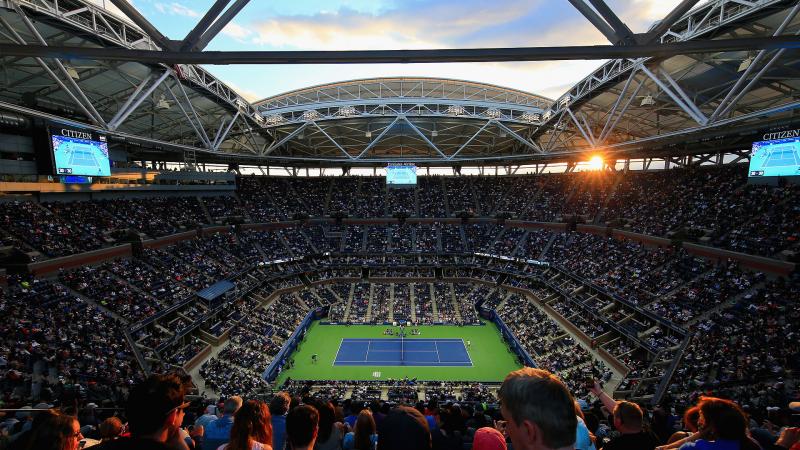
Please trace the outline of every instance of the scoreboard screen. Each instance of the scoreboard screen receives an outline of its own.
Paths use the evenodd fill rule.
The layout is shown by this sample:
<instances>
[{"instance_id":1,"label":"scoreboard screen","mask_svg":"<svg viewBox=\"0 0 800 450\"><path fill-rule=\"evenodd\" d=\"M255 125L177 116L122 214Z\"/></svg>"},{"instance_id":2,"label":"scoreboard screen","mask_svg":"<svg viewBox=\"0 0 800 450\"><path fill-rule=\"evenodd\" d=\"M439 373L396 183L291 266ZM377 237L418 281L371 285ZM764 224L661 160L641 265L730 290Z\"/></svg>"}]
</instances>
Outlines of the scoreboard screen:
<instances>
[{"instance_id":1,"label":"scoreboard screen","mask_svg":"<svg viewBox=\"0 0 800 450\"><path fill-rule=\"evenodd\" d=\"M389 187L396 187L415 186L417 183L417 179L416 166L413 164L393 164L387 166L386 178L386 182Z\"/></svg>"},{"instance_id":2,"label":"scoreboard screen","mask_svg":"<svg viewBox=\"0 0 800 450\"><path fill-rule=\"evenodd\" d=\"M110 165L108 144L105 136L91 131L63 126L50 126L49 131L55 174L63 176L110 176Z\"/></svg>"},{"instance_id":3,"label":"scoreboard screen","mask_svg":"<svg viewBox=\"0 0 800 450\"><path fill-rule=\"evenodd\" d=\"M754 142L752 148L749 169L749 177L753 178L760 177L779 177L800 176L800 137L775 140Z\"/></svg>"}]
</instances>

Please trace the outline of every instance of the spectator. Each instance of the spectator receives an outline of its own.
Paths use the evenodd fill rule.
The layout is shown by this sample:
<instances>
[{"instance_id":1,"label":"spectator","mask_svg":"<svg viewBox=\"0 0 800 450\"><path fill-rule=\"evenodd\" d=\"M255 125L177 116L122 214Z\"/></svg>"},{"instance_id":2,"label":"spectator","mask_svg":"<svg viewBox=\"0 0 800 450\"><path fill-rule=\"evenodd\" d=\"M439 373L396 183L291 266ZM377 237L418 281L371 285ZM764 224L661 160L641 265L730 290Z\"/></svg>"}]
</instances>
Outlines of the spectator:
<instances>
[{"instance_id":1,"label":"spectator","mask_svg":"<svg viewBox=\"0 0 800 450\"><path fill-rule=\"evenodd\" d=\"M603 447L603 450L653 450L658 444L658 440L652 432L643 429L643 414L641 408L634 403L623 401L618 402L614 400L607 394L602 389L599 382L595 381L593 386L590 390L613 415L613 422L614 428L621 434Z\"/></svg>"},{"instance_id":2,"label":"spectator","mask_svg":"<svg viewBox=\"0 0 800 450\"><path fill-rule=\"evenodd\" d=\"M278 392L272 399L269 405L272 427L273 438L272 442L273 450L284 450L286 441L286 419L291 401L289 394L285 392Z\"/></svg>"},{"instance_id":3,"label":"spectator","mask_svg":"<svg viewBox=\"0 0 800 450\"><path fill-rule=\"evenodd\" d=\"M431 449L431 435L427 420L419 411L413 408L405 406L401 406L391 410L389 414L383 419L379 431L379 436L377 450L427 450Z\"/></svg>"},{"instance_id":4,"label":"spectator","mask_svg":"<svg viewBox=\"0 0 800 450\"><path fill-rule=\"evenodd\" d=\"M230 435L230 442L221 446L216 450L272 450L272 430L270 413L266 404L259 400L248 400L235 414L235 418Z\"/></svg>"},{"instance_id":5,"label":"spectator","mask_svg":"<svg viewBox=\"0 0 800 450\"><path fill-rule=\"evenodd\" d=\"M78 420L75 417L57 413L47 416L43 422L39 426L32 430L27 446L28 450L78 450L80 447L80 443L83 438Z\"/></svg>"},{"instance_id":6,"label":"spectator","mask_svg":"<svg viewBox=\"0 0 800 450\"><path fill-rule=\"evenodd\" d=\"M341 449L342 443L342 424L336 421L335 410L331 402L327 401L317 401L314 405L318 411L319 417L319 421L318 425L319 431L314 447L315 450L334 450Z\"/></svg>"},{"instance_id":7,"label":"spectator","mask_svg":"<svg viewBox=\"0 0 800 450\"><path fill-rule=\"evenodd\" d=\"M343 446L344 450L375 450L377 443L378 437L376 433L376 425L370 409L363 409L358 415L355 424L354 431L345 434Z\"/></svg>"},{"instance_id":8,"label":"spectator","mask_svg":"<svg viewBox=\"0 0 800 450\"><path fill-rule=\"evenodd\" d=\"M198 418L195 422L195 427L202 426L205 428L212 422L218 419L217 412L217 406L213 404L207 406L203 415Z\"/></svg>"},{"instance_id":9,"label":"spectator","mask_svg":"<svg viewBox=\"0 0 800 450\"><path fill-rule=\"evenodd\" d=\"M472 450L507 450L507 445L504 435L496 429L489 427L483 427L476 430L473 440Z\"/></svg>"},{"instance_id":10,"label":"spectator","mask_svg":"<svg viewBox=\"0 0 800 450\"><path fill-rule=\"evenodd\" d=\"M319 430L319 414L314 406L306 405L301 405L292 409L288 414L286 418L286 435L290 450L309 450L313 449Z\"/></svg>"},{"instance_id":11,"label":"spectator","mask_svg":"<svg viewBox=\"0 0 800 450\"><path fill-rule=\"evenodd\" d=\"M116 417L109 417L102 422L99 426L99 433L101 441L102 442L110 441L118 438L122 432L123 428L123 425L120 419Z\"/></svg>"},{"instance_id":12,"label":"spectator","mask_svg":"<svg viewBox=\"0 0 800 450\"><path fill-rule=\"evenodd\" d=\"M205 429L203 440L203 450L215 450L220 446L228 441L231 436L231 432L234 421L234 414L238 411L242 404L242 398L237 396L232 396L225 401L223 409L223 416L215 421L211 421Z\"/></svg>"},{"instance_id":13,"label":"spectator","mask_svg":"<svg viewBox=\"0 0 800 450\"><path fill-rule=\"evenodd\" d=\"M188 449L180 429L184 415L184 411L190 404L184 401L186 387L177 375L152 375L136 386L130 393L126 409L130 437L118 439L106 442L97 447L98 450L171 449Z\"/></svg>"},{"instance_id":14,"label":"spectator","mask_svg":"<svg viewBox=\"0 0 800 450\"><path fill-rule=\"evenodd\" d=\"M577 417L575 413L574 400L564 384L555 376L544 370L527 367L507 374L499 392L502 414L506 422L506 431L511 440L515 450L537 450L574 449L577 424Z\"/></svg>"}]
</instances>

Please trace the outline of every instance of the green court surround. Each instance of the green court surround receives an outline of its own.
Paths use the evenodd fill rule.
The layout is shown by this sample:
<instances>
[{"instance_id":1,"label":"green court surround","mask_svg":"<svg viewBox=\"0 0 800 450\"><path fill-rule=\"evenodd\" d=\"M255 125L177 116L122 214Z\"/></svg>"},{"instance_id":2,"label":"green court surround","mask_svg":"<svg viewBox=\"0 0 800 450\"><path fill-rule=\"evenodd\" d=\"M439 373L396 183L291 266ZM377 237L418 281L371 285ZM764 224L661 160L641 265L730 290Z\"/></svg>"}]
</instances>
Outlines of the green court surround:
<instances>
[{"instance_id":1,"label":"green court surround","mask_svg":"<svg viewBox=\"0 0 800 450\"><path fill-rule=\"evenodd\" d=\"M492 323L487 321L484 326L457 326L435 325L414 327L422 331L420 336L407 336L406 339L425 338L459 338L472 343L467 350L473 363L473 367L351 366L332 366L341 341L345 338L397 338L382 333L389 327L384 325L322 325L316 320L310 327L298 348L290 357L294 362L292 367L283 371L277 379L278 386L288 377L297 380L383 380L406 377L427 381L472 381L495 382L502 381L509 372L521 367L516 357L504 342L497 327ZM312 365L311 354L318 354L318 362ZM373 377L373 372L381 372L380 378Z\"/></svg>"}]
</instances>

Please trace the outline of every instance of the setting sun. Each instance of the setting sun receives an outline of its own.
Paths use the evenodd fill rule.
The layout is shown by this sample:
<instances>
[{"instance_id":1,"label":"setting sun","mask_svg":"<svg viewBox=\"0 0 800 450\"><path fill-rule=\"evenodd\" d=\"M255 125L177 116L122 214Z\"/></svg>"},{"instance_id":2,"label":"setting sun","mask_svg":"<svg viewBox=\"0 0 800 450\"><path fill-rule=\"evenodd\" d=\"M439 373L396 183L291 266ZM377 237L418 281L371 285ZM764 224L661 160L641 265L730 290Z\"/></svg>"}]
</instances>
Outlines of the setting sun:
<instances>
[{"instance_id":1,"label":"setting sun","mask_svg":"<svg viewBox=\"0 0 800 450\"><path fill-rule=\"evenodd\" d=\"M588 165L589 170L601 170L603 167L603 160L601 156L594 156L589 160Z\"/></svg>"}]
</instances>

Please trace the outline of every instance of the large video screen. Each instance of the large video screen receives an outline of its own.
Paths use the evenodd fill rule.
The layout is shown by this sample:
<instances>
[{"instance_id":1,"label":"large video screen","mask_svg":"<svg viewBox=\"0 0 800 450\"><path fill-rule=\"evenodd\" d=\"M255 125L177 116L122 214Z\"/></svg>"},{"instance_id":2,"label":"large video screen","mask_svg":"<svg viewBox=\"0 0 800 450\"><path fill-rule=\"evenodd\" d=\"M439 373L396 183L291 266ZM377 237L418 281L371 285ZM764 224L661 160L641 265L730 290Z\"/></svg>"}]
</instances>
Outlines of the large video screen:
<instances>
[{"instance_id":1,"label":"large video screen","mask_svg":"<svg viewBox=\"0 0 800 450\"><path fill-rule=\"evenodd\" d=\"M749 177L777 177L800 176L800 138L790 138L777 140L753 142L749 168Z\"/></svg>"},{"instance_id":2,"label":"large video screen","mask_svg":"<svg viewBox=\"0 0 800 450\"><path fill-rule=\"evenodd\" d=\"M417 184L417 179L416 166L412 164L395 164L387 166L386 182L389 187L413 186Z\"/></svg>"},{"instance_id":3,"label":"large video screen","mask_svg":"<svg viewBox=\"0 0 800 450\"><path fill-rule=\"evenodd\" d=\"M56 175L110 176L110 165L108 145L105 136L93 132L69 127L51 126L49 129Z\"/></svg>"}]
</instances>

